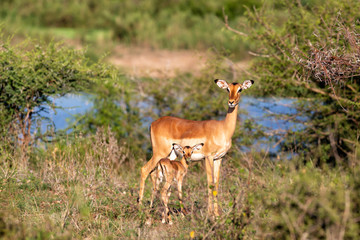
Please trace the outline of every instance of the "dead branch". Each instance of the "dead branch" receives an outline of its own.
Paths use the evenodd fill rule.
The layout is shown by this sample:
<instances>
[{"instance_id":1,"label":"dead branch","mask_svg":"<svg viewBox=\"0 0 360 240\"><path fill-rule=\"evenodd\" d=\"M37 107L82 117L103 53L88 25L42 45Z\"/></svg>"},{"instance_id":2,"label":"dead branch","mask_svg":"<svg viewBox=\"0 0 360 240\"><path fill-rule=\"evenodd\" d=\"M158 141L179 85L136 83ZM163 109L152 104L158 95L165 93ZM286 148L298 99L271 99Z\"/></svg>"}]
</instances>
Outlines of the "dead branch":
<instances>
[{"instance_id":1,"label":"dead branch","mask_svg":"<svg viewBox=\"0 0 360 240\"><path fill-rule=\"evenodd\" d=\"M355 102L345 98L343 98L331 93L328 93L318 88L311 87L307 82L300 81L298 80L294 80L294 83L298 85L302 85L306 88L311 91L322 95L327 96L335 100L337 100L360 107L360 103Z\"/></svg>"},{"instance_id":2,"label":"dead branch","mask_svg":"<svg viewBox=\"0 0 360 240\"><path fill-rule=\"evenodd\" d=\"M260 57L268 58L271 56L267 54L262 54L251 52L253 51L248 51L249 54L253 56Z\"/></svg>"},{"instance_id":3,"label":"dead branch","mask_svg":"<svg viewBox=\"0 0 360 240\"><path fill-rule=\"evenodd\" d=\"M248 34L241 32L229 26L228 21L228 17L225 13L224 7L223 10L222 8L225 24L226 28L231 31L241 36L248 36Z\"/></svg>"}]
</instances>

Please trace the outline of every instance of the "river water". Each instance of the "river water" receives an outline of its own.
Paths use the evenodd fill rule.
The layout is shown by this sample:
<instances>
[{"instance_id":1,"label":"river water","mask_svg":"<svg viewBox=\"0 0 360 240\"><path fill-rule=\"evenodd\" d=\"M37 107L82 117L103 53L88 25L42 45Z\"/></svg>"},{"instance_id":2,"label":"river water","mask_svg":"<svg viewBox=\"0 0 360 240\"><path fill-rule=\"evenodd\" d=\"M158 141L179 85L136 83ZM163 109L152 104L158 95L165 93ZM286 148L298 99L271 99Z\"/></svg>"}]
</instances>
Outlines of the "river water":
<instances>
[{"instance_id":1,"label":"river water","mask_svg":"<svg viewBox=\"0 0 360 240\"><path fill-rule=\"evenodd\" d=\"M297 123L298 124L279 118L280 115L291 115L296 114L295 104L296 100L285 98L257 98L249 96L243 96L239 105L241 110L239 116L242 125L247 119L261 126L269 136L280 134L290 129L295 130L301 130L304 125ZM92 108L93 104L91 96L86 94L68 94L61 97L53 98L56 107L61 107L54 110L47 107L47 112L42 114L42 116L49 119L41 121L41 131L44 132L51 126L56 131L66 129L69 125L75 121L75 115L81 115ZM269 149L270 152L276 152L278 149L274 142L266 141L267 137L263 137L261 143L257 145L257 149ZM144 120L144 125L150 125L151 121ZM71 133L71 128L66 131Z\"/></svg>"}]
</instances>

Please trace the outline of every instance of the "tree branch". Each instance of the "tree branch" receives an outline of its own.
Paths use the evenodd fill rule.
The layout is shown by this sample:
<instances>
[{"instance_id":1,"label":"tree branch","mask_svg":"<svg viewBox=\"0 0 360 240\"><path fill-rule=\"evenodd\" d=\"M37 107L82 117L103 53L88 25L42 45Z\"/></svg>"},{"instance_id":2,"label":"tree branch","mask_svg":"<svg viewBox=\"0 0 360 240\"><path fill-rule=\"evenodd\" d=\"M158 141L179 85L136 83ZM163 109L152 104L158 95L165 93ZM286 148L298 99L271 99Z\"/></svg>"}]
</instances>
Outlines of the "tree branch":
<instances>
[{"instance_id":1,"label":"tree branch","mask_svg":"<svg viewBox=\"0 0 360 240\"><path fill-rule=\"evenodd\" d=\"M225 14L224 8L222 9L225 23L226 28L231 31L241 36L248 36L248 34L241 32L229 26L228 21L228 16L226 15Z\"/></svg>"},{"instance_id":2,"label":"tree branch","mask_svg":"<svg viewBox=\"0 0 360 240\"><path fill-rule=\"evenodd\" d=\"M295 84L298 85L303 86L307 89L311 91L322 95L327 96L335 100L341 101L355 106L360 107L360 103L358 103L348 99L340 97L334 94L328 93L320 89L312 87L307 83L299 80L294 80Z\"/></svg>"}]
</instances>

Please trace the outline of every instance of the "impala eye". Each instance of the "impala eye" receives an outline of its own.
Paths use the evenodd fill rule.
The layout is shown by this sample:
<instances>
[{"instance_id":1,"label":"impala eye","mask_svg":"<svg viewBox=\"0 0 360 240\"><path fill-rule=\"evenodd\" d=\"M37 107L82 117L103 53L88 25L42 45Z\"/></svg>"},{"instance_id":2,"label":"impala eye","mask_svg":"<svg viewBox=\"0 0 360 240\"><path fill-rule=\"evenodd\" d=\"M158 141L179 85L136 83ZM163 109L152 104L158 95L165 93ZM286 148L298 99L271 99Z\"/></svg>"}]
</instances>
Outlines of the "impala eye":
<instances>
[{"instance_id":1,"label":"impala eye","mask_svg":"<svg viewBox=\"0 0 360 240\"><path fill-rule=\"evenodd\" d=\"M227 91L230 92L229 88L227 88Z\"/></svg>"},{"instance_id":2,"label":"impala eye","mask_svg":"<svg viewBox=\"0 0 360 240\"><path fill-rule=\"evenodd\" d=\"M242 91L242 88L240 87L237 92L238 92L238 93Z\"/></svg>"}]
</instances>

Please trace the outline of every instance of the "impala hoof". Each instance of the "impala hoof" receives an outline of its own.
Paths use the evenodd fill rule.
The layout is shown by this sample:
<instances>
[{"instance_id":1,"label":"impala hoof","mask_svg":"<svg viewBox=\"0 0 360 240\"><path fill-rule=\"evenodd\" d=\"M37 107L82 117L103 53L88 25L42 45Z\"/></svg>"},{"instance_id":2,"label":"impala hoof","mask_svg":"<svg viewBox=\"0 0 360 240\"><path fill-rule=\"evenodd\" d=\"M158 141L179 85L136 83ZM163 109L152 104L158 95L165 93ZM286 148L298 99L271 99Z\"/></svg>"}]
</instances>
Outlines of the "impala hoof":
<instances>
[{"instance_id":1,"label":"impala hoof","mask_svg":"<svg viewBox=\"0 0 360 240\"><path fill-rule=\"evenodd\" d=\"M151 226L152 224L152 218L150 218L146 220L145 225Z\"/></svg>"}]
</instances>

